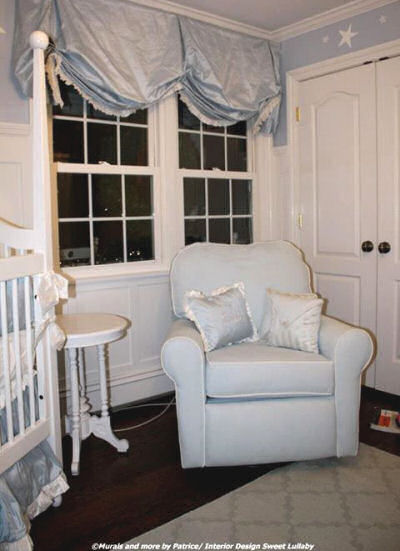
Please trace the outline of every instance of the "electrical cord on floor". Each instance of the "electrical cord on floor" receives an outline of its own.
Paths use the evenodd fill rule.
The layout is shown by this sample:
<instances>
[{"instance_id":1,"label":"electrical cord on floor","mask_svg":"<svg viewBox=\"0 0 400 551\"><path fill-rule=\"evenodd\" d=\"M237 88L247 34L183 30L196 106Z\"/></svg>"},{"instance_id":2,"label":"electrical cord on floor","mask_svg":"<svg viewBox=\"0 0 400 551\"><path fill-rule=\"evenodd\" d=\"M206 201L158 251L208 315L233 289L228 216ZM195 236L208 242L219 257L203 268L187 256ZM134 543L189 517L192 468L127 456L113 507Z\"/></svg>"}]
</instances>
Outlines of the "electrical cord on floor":
<instances>
[{"instance_id":1,"label":"electrical cord on floor","mask_svg":"<svg viewBox=\"0 0 400 551\"><path fill-rule=\"evenodd\" d=\"M143 422L129 427L119 429L115 429L112 431L116 433L121 432L133 430L139 428L148 424L156 420L166 413L167 410L174 404L175 400L175 395L170 402L166 403L159 403L141 404L119 409L119 411L123 411L137 408L146 407L161 406L165 406L163 410L158 414L151 418Z\"/></svg>"}]
</instances>

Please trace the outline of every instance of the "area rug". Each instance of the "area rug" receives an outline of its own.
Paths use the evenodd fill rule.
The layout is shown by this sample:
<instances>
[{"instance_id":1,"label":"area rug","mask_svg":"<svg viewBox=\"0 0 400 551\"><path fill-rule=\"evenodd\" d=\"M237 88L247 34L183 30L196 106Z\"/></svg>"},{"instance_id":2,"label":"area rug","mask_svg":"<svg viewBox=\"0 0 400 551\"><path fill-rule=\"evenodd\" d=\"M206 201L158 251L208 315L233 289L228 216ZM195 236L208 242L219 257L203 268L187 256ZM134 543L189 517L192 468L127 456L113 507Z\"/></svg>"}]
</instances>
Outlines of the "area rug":
<instances>
[{"instance_id":1,"label":"area rug","mask_svg":"<svg viewBox=\"0 0 400 551\"><path fill-rule=\"evenodd\" d=\"M177 551L224 551L228 550L266 551L271 549L322 551L400 551L400 458L361 443L359 456L352 458L330 459L293 463L273 471L238 489L212 502L127 542L125 549Z\"/></svg>"}]
</instances>

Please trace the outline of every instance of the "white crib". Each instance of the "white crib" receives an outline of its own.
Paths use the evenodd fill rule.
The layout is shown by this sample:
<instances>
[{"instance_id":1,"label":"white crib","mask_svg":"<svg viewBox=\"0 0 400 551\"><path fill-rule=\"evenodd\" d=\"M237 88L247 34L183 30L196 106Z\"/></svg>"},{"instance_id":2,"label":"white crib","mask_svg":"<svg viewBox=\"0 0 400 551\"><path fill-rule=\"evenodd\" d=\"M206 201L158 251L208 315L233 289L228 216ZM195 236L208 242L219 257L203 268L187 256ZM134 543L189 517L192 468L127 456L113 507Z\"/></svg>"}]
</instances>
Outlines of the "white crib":
<instances>
[{"instance_id":1,"label":"white crib","mask_svg":"<svg viewBox=\"0 0 400 551\"><path fill-rule=\"evenodd\" d=\"M44 53L48 40L44 33L36 32L31 36L31 45L34 50L33 136L33 178L34 220L33 229L20 228L0 220L0 244L3 252L0 262L0 293L2 345L3 378L8 439L0 448L0 473L7 469L41 441L48 439L57 457L61 461L61 446L57 363L56 353L51 349L47 327L37 346L35 365L39 410L35 420L34 379L34 369L35 325L37 330L41 320L40 308L34 298L38 274L52 270L51 207L50 172L48 151ZM23 396L24 388L28 390L30 413L30 425L24 428L24 409ZM12 401L17 412L19 435L13 436L12 417ZM13 331L9 333L10 317ZM3 346L8 339L10 346Z\"/></svg>"},{"instance_id":2,"label":"white crib","mask_svg":"<svg viewBox=\"0 0 400 551\"><path fill-rule=\"evenodd\" d=\"M48 43L47 35L36 31L31 37L34 59L33 128L33 173L34 221L32 229L21 228L0 219L0 478L7 475L15 464L46 440L61 463L61 441L57 361L57 356L50 343L49 323L45 327L39 340L39 327L43 325L42 312L37 296L37 288L42 274L51 271L53 262L52 251L50 172L48 151L44 51ZM50 320L54 312L54 308L46 314ZM54 500L55 505L61 504L61 496ZM28 534L25 548L31 548ZM31 513L31 518L40 511Z\"/></svg>"}]
</instances>

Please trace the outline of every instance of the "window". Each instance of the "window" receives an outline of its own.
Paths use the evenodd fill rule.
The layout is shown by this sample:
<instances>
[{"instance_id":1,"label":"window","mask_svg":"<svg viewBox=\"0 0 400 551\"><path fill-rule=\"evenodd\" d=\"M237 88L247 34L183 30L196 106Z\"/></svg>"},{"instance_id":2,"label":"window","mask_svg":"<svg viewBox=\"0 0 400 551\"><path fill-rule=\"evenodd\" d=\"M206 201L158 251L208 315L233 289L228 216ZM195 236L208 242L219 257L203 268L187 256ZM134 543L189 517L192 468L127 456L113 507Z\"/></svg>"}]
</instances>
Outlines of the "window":
<instances>
[{"instance_id":1,"label":"window","mask_svg":"<svg viewBox=\"0 0 400 551\"><path fill-rule=\"evenodd\" d=\"M155 220L154 180L156 176L154 161L149 154L151 135L148 111L144 109L126 118L111 116L97 111L72 88L63 85L64 108L54 107L53 112L53 150L54 160L57 164L57 182L60 264L64 267L145 261L155 260L154 226Z\"/></svg>"},{"instance_id":2,"label":"window","mask_svg":"<svg viewBox=\"0 0 400 551\"><path fill-rule=\"evenodd\" d=\"M254 223L254 183L253 140L244 121L226 128L202 124L179 99L170 97L151 109L140 111L126 118L111 116L97 111L72 88L64 85L62 89L64 108L53 107L53 154L57 176L59 252L61 268L73 268L74 277L101 266L97 273L111 273L115 264L121 272L156 268L166 269L180 247L198 241L245 244L253 241ZM264 206L259 202L256 213Z\"/></svg>"},{"instance_id":3,"label":"window","mask_svg":"<svg viewBox=\"0 0 400 551\"><path fill-rule=\"evenodd\" d=\"M247 135L247 126L245 122L240 122L227 128L210 126L202 123L187 108L183 102L178 100L179 165L183 179L184 202L185 244L190 244L197 241L209 241L223 243L249 243L253 241L252 216L252 174L249 170L249 139Z\"/></svg>"}]
</instances>

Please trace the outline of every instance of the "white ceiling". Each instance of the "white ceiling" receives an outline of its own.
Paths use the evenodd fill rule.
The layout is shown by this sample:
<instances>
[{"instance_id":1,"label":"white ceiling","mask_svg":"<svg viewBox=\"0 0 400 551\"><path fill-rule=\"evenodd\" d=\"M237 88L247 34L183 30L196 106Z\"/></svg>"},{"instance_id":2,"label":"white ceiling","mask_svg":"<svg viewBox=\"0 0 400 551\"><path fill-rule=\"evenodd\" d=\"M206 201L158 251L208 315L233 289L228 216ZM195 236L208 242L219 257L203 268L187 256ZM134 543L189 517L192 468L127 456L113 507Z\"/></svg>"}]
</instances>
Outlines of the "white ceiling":
<instances>
[{"instance_id":1,"label":"white ceiling","mask_svg":"<svg viewBox=\"0 0 400 551\"><path fill-rule=\"evenodd\" d=\"M318 15L329 10L342 7L343 5L355 3L351 0L171 0L176 4L199 10L270 31L274 31L281 28L298 22L306 18Z\"/></svg>"}]
</instances>

